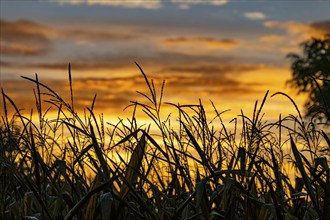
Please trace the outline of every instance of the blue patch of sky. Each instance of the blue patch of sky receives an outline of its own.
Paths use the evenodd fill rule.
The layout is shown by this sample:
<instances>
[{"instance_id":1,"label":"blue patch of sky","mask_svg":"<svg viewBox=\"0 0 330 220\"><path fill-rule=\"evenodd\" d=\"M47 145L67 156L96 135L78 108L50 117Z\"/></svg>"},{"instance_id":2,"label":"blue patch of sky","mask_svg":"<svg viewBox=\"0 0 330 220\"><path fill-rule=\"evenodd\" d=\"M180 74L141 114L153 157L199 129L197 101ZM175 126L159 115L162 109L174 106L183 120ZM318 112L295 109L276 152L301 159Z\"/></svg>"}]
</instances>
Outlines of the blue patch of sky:
<instances>
[{"instance_id":1,"label":"blue patch of sky","mask_svg":"<svg viewBox=\"0 0 330 220\"><path fill-rule=\"evenodd\" d=\"M152 24L195 25L206 24L211 25L220 22L236 22L239 20L243 22L247 20L242 18L242 13L258 11L265 13L268 19L272 19L281 21L292 20L297 20L302 22L320 20L329 18L329 1L271 1L243 2L239 1L231 2L221 6L209 5L190 5L190 8L186 10L179 9L178 4L165 4L165 6L159 9L129 8L99 5L88 5L84 4L78 5L60 4L53 2L23 1L1 1L1 17L7 19L29 18L37 21L68 20L72 19L93 20L98 21L103 20L141 24Z\"/></svg>"}]
</instances>

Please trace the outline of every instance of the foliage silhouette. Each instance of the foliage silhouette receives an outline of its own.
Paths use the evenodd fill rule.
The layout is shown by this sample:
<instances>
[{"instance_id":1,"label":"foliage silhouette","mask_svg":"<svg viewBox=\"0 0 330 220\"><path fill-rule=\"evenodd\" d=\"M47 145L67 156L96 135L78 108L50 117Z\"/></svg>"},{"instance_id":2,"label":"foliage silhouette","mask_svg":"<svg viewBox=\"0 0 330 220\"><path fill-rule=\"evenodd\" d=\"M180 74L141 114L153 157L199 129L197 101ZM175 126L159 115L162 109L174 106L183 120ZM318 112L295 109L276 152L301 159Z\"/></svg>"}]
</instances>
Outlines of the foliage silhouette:
<instances>
[{"instance_id":1,"label":"foliage silhouette","mask_svg":"<svg viewBox=\"0 0 330 220\"><path fill-rule=\"evenodd\" d=\"M301 44L303 48L303 54L299 55L294 53L287 54L291 60L292 78L287 81L289 85L298 89L298 94L303 93L308 93L308 99L305 103L306 112L306 116L316 117L318 119L330 122L330 35L326 35L323 39L312 38L311 40L306 41Z\"/></svg>"}]
</instances>

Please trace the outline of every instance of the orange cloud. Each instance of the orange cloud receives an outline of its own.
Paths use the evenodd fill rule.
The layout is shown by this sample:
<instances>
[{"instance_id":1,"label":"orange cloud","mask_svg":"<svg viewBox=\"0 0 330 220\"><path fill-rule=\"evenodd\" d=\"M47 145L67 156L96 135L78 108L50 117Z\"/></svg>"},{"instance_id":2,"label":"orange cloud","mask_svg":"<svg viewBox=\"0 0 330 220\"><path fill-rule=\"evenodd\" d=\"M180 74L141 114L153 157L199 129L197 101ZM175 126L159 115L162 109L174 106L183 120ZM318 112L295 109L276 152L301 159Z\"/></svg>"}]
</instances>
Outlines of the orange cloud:
<instances>
[{"instance_id":1,"label":"orange cloud","mask_svg":"<svg viewBox=\"0 0 330 220\"><path fill-rule=\"evenodd\" d=\"M261 42L266 43L279 43L284 41L285 40L285 36L279 35L264 35L266 36L262 36L260 39Z\"/></svg>"},{"instance_id":2,"label":"orange cloud","mask_svg":"<svg viewBox=\"0 0 330 220\"><path fill-rule=\"evenodd\" d=\"M28 20L26 20L8 21L0 19L1 27L3 34L14 36L14 34L36 34L36 33L45 35L49 35L53 33L53 29L44 25Z\"/></svg>"},{"instance_id":3,"label":"orange cloud","mask_svg":"<svg viewBox=\"0 0 330 220\"><path fill-rule=\"evenodd\" d=\"M268 21L264 23L264 27L271 28L275 28L284 30L287 34L279 35L270 35L262 36L260 39L261 42L265 44L259 49L278 49L284 53L293 52L297 52L300 50L298 46L301 42L308 40L313 37L318 38L323 38L326 34L330 34L330 21L324 21L309 23L301 23L294 21L281 22L279 21Z\"/></svg>"},{"instance_id":4,"label":"orange cloud","mask_svg":"<svg viewBox=\"0 0 330 220\"><path fill-rule=\"evenodd\" d=\"M46 48L40 48L28 46L18 43L4 43L0 42L0 52L1 54L12 55L20 55L27 56L44 54L46 52L45 49Z\"/></svg>"},{"instance_id":5,"label":"orange cloud","mask_svg":"<svg viewBox=\"0 0 330 220\"><path fill-rule=\"evenodd\" d=\"M239 73L237 74L244 72L258 69L262 67L264 65L260 64L255 64L233 63L219 63L217 64L200 64L190 65L170 66L166 67L161 71L165 72L184 73L196 74L211 75L223 75L233 73Z\"/></svg>"},{"instance_id":6,"label":"orange cloud","mask_svg":"<svg viewBox=\"0 0 330 220\"><path fill-rule=\"evenodd\" d=\"M205 98L218 95L230 97L237 94L244 96L260 92L257 88L258 84L246 83L238 78L237 76L245 71L252 71L261 67L259 65L233 64L218 65L213 65L175 66L171 66L164 68L156 74L149 74L148 68L144 68L149 76L153 79L157 88L160 88L162 80L166 79L165 92L167 97L177 97L177 94L183 97L198 97ZM95 107L103 112L109 109L112 111L120 111L130 104L130 101L145 100L135 91L149 92L142 76L139 74L125 77L103 78L82 78L73 80L73 89L75 100L75 106L77 110L90 106L95 93L97 96ZM36 86L33 83L25 80L3 80L3 86L4 90L15 102L20 109L24 109L28 113L30 109L34 107L34 97L32 88ZM67 80L44 80L39 76L39 80L44 83L55 91L59 92L59 95L65 100L70 100L69 96L70 92ZM74 63L72 71L74 78L76 73ZM171 74L164 75L166 71L171 71ZM44 96L44 100L50 97ZM180 102L186 100L176 100ZM45 92L44 88L41 92Z\"/></svg>"},{"instance_id":7,"label":"orange cloud","mask_svg":"<svg viewBox=\"0 0 330 220\"><path fill-rule=\"evenodd\" d=\"M299 23L295 21L279 22L281 21L266 21L264 24L265 27L270 28L277 28L286 30L288 33L295 34L304 32L308 30L308 25L307 25L303 23Z\"/></svg>"},{"instance_id":8,"label":"orange cloud","mask_svg":"<svg viewBox=\"0 0 330 220\"><path fill-rule=\"evenodd\" d=\"M271 66L246 64L242 63L212 64L192 64L167 66L160 63L162 71L155 72L141 63L142 67L151 80L152 78L158 92L159 91L162 81L166 79L163 102L168 102L184 104L198 104L199 98L207 104L210 99L214 101L218 108L224 110L230 108L236 112L231 116L235 117L238 114L240 109L249 110L253 110L254 103L257 98L262 98L267 90L271 89L271 94L277 91L289 92L283 89L285 81L290 75L288 68L275 68ZM123 112L123 109L133 101L138 101L143 103L147 100L135 91L141 91L148 95L148 89L143 78L136 67L132 65L132 70L128 72L136 74L125 77L121 76L113 78L105 78L114 76L104 75L104 78L95 78L99 71L92 71L92 78L76 79L75 76L81 77L81 71L75 71L73 62L73 89L75 109L78 113L82 113L82 109L91 106L94 95L97 94L95 109L95 114L104 113L105 118L129 117L131 109ZM3 80L2 85L6 94L8 94L15 102L19 109L25 109L24 114L29 114L31 109L35 104L33 92L32 88L36 86L32 83L24 80ZM39 80L58 92L63 99L70 103L70 93L68 80L44 80L39 74ZM289 111L287 99L281 104L276 103L270 106L277 115L276 111L285 113ZM43 100L49 100L49 96L42 95ZM208 105L206 111L212 111L212 106ZM43 108L45 111L47 103L43 102ZM167 112L175 112L175 110L171 109ZM171 74L166 74L167 71L171 71ZM46 92L43 88L41 92Z\"/></svg>"},{"instance_id":9,"label":"orange cloud","mask_svg":"<svg viewBox=\"0 0 330 220\"><path fill-rule=\"evenodd\" d=\"M183 46L187 46L191 47L192 46L196 47L196 45L202 47L206 46L207 48L212 49L231 49L235 48L239 46L239 42L237 40L231 39L220 39L208 37L194 37L190 38L186 37L178 37L176 38L168 38L163 40L161 44L169 45L173 45L177 46L178 45Z\"/></svg>"},{"instance_id":10,"label":"orange cloud","mask_svg":"<svg viewBox=\"0 0 330 220\"><path fill-rule=\"evenodd\" d=\"M294 21L281 22L279 21L268 21L264 23L265 26L269 28L277 28L285 30L286 32L292 36L294 36L298 37L303 40L306 39L313 37L322 37L326 34L330 34L330 20L328 21L324 21L309 23L301 23Z\"/></svg>"},{"instance_id":11,"label":"orange cloud","mask_svg":"<svg viewBox=\"0 0 330 220\"><path fill-rule=\"evenodd\" d=\"M97 101L95 106L100 110L113 109L120 111L130 103L129 101L138 95L135 90L131 90L121 91L126 87L120 80L112 79L78 79L73 81L73 89L75 101L75 108L79 111L91 106L94 95L97 94ZM5 93L11 97L19 109L24 109L24 113L29 113L30 109L35 108L35 102L33 88L35 88L35 84L26 80L3 80L3 88ZM69 83L65 80L44 80L40 79L40 81L48 86L59 94L65 101L69 103L70 97ZM42 95L43 100L48 100L50 96ZM49 92L43 88L40 88L42 93ZM50 105L44 102L43 102L44 107ZM110 89L115 87L116 85L116 89Z\"/></svg>"},{"instance_id":12,"label":"orange cloud","mask_svg":"<svg viewBox=\"0 0 330 220\"><path fill-rule=\"evenodd\" d=\"M288 40L288 36L284 35L279 35L271 34L269 35L264 35L259 38L259 42L257 43L253 43L247 42L245 45L247 49L255 51L266 52L273 52L275 51L280 52L278 51L287 52L282 49L283 47L288 48L288 44L290 44L290 40ZM295 51L297 48L297 44L294 44L294 47L292 44L291 48L295 47Z\"/></svg>"}]
</instances>

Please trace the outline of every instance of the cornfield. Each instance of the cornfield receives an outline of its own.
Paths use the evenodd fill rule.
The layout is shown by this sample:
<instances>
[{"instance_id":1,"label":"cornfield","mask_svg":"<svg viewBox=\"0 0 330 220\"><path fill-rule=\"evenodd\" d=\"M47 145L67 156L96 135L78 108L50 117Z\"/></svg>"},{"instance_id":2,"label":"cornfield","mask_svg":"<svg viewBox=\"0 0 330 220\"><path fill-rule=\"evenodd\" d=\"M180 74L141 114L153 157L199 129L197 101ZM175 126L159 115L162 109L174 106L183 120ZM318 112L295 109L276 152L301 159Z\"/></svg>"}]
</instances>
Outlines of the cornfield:
<instances>
[{"instance_id":1,"label":"cornfield","mask_svg":"<svg viewBox=\"0 0 330 220\"><path fill-rule=\"evenodd\" d=\"M34 121L31 117L23 115L10 97L2 90L3 107L3 115L0 122L0 186L0 219L7 219L141 219L147 220L192 219L330 219L330 184L329 163L330 149L329 126L315 124L315 120L303 118L293 100L286 94L279 92L272 96L286 96L296 110L298 115L279 116L278 121L269 123L263 119L263 107L269 96L268 91L260 104L256 102L252 118L243 114L231 121L235 126L231 129L223 122L222 115L214 105L214 117L207 115L202 102L195 105L182 105L162 102L164 83L157 93L155 86L138 65L150 93L140 93L146 102L133 102L129 105L133 110L132 117L126 121L122 120L115 124L104 122L103 117L94 114L95 98L83 114L78 114L74 107L74 100L71 87L71 100L64 100L54 91L38 79L24 78L35 85L35 97L38 120ZM173 122L171 117L162 117L161 110L162 105L171 105L176 109L178 117ZM137 111L145 112L151 122L146 125L139 125L136 115ZM44 103L50 106L52 111L56 110L58 116L53 119L46 118L50 108L44 108ZM9 106L15 109L15 113L12 117L8 112ZM69 68L69 82L72 86L71 73ZM151 132L151 128L156 129L157 133Z\"/></svg>"}]
</instances>

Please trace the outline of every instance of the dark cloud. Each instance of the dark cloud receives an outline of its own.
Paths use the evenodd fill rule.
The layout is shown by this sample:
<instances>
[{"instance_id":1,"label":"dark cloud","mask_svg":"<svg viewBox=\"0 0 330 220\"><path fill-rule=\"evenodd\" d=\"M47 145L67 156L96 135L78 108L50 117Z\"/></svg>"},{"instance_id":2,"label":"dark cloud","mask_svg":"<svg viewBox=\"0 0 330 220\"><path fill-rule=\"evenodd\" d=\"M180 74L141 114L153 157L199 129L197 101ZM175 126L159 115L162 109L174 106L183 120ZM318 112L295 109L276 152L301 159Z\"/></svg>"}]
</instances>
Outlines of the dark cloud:
<instances>
[{"instance_id":1,"label":"dark cloud","mask_svg":"<svg viewBox=\"0 0 330 220\"><path fill-rule=\"evenodd\" d=\"M232 72L238 73L248 71L255 70L260 68L261 64L248 64L232 63L220 62L222 63L203 65L204 64L199 65L179 66L175 66L165 67L163 71L172 72L195 73L202 74L223 74L234 73Z\"/></svg>"},{"instance_id":2,"label":"dark cloud","mask_svg":"<svg viewBox=\"0 0 330 220\"><path fill-rule=\"evenodd\" d=\"M235 48L239 45L239 41L232 39L225 39L227 38L221 39L209 37L178 37L176 38L168 38L163 40L162 43L168 45L172 45L172 44L176 45L180 45L193 46L197 44L201 44L207 46L208 48L219 49L230 49Z\"/></svg>"},{"instance_id":3,"label":"dark cloud","mask_svg":"<svg viewBox=\"0 0 330 220\"><path fill-rule=\"evenodd\" d=\"M73 70L78 70L89 71L103 69L109 69L126 68L129 66L133 67L135 66L134 62L138 62L143 68L150 68L154 71L162 73L167 73L171 74L172 71L183 72L195 72L206 73L207 71L214 72L237 69L241 67L245 70L256 67L252 64L250 68L248 64L236 65L238 64L226 64L235 59L234 57L228 56L219 57L204 55L194 55L182 54L174 52L161 52L152 56L148 55L147 56L139 55L122 55L104 54L89 56L82 56L78 55L74 59L58 62L52 62L41 61L43 62L25 63L15 64L16 67L29 68L36 70L40 69L61 70L67 70L69 61L70 62ZM186 66L191 63L196 64L193 66Z\"/></svg>"},{"instance_id":4,"label":"dark cloud","mask_svg":"<svg viewBox=\"0 0 330 220\"><path fill-rule=\"evenodd\" d=\"M1 53L7 55L16 55L29 56L42 55L52 52L54 40L58 40L58 39L80 43L97 43L101 41L124 40L129 40L137 38L139 36L122 33L94 30L73 28L69 29L59 28L43 25L39 23L27 20L8 21L4 20L0 20L1 30L1 36L0 41L1 49Z\"/></svg>"},{"instance_id":5,"label":"dark cloud","mask_svg":"<svg viewBox=\"0 0 330 220\"><path fill-rule=\"evenodd\" d=\"M35 34L39 33L38 34L42 33L44 34L48 33L52 31L52 29L48 27L32 21L21 19L23 20L12 21L8 21L1 19L0 18L1 27L1 31L3 36L20 37L20 35L23 35L23 37L28 36Z\"/></svg>"},{"instance_id":6,"label":"dark cloud","mask_svg":"<svg viewBox=\"0 0 330 220\"><path fill-rule=\"evenodd\" d=\"M318 31L323 32L323 34L330 34L330 20L326 20L328 21L320 21L311 23L310 26L314 29Z\"/></svg>"},{"instance_id":7,"label":"dark cloud","mask_svg":"<svg viewBox=\"0 0 330 220\"><path fill-rule=\"evenodd\" d=\"M154 66L153 70L154 69L158 69L158 72L171 74L172 71L176 69L179 72L184 72L183 68L193 68L196 66L205 66L205 67L221 65L221 64L230 62L234 60L239 60L239 57L234 56L226 54L220 55L214 56L216 55L209 55L187 54L179 52L160 52L152 56L144 56L146 57L140 55L136 56L127 56L124 61L127 63L128 62L136 61L143 67L149 68Z\"/></svg>"},{"instance_id":8,"label":"dark cloud","mask_svg":"<svg viewBox=\"0 0 330 220\"><path fill-rule=\"evenodd\" d=\"M79 60L71 62L71 65L72 69L77 70L89 70L108 69L124 67L125 64L121 61L119 59L111 60L111 57L108 61L96 60L86 60L85 62L81 60ZM68 62L46 63L25 64L24 67L33 68L39 69L37 68L56 70L67 70L68 68Z\"/></svg>"},{"instance_id":9,"label":"dark cloud","mask_svg":"<svg viewBox=\"0 0 330 220\"><path fill-rule=\"evenodd\" d=\"M171 89L177 91L174 93L179 93L183 94L190 93L195 96L196 92L203 94L207 96L211 95L213 96L218 94L221 95L230 96L239 94L244 95L248 95L260 92L255 88L259 86L258 84L251 84L242 82L238 79L224 75L212 75L214 76L208 75L210 76L194 76L190 77L190 76L183 77L179 76L171 78L168 80L166 85Z\"/></svg>"},{"instance_id":10,"label":"dark cloud","mask_svg":"<svg viewBox=\"0 0 330 220\"><path fill-rule=\"evenodd\" d=\"M12 63L7 61L0 60L0 66L3 67L11 67L12 65Z\"/></svg>"},{"instance_id":11,"label":"dark cloud","mask_svg":"<svg viewBox=\"0 0 330 220\"><path fill-rule=\"evenodd\" d=\"M49 52L52 48L51 42L45 34L47 32L51 30L46 27L36 23L25 20L20 20L12 22L0 20L1 31L0 40L0 48L2 54L9 55L20 55L24 56L39 55L45 54Z\"/></svg>"},{"instance_id":12,"label":"dark cloud","mask_svg":"<svg viewBox=\"0 0 330 220\"><path fill-rule=\"evenodd\" d=\"M118 40L129 40L137 38L137 36L136 35L124 34L112 33L101 31L97 31L85 30L77 29L69 30L63 29L58 31L59 33L59 37L70 39L73 39L81 41L93 41L91 42L98 41Z\"/></svg>"}]
</instances>

